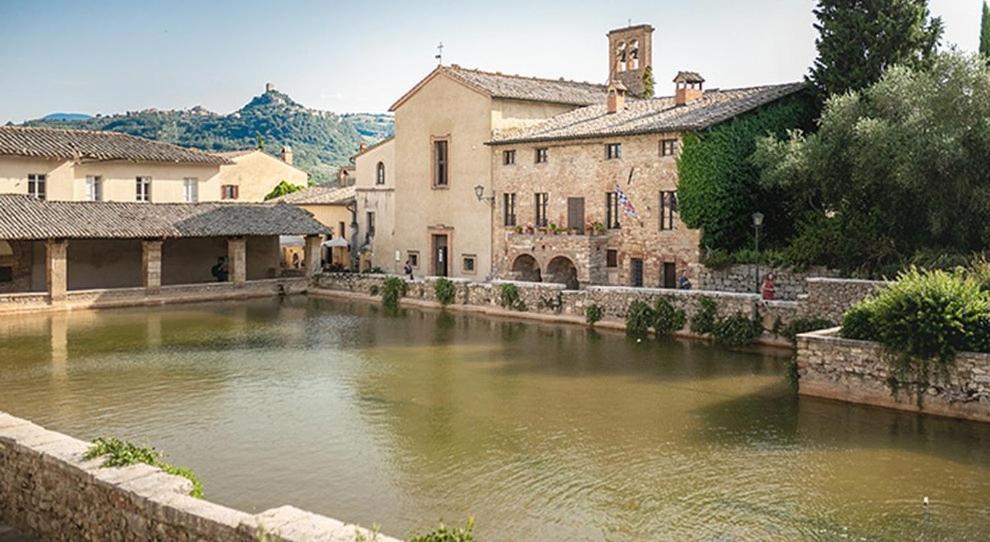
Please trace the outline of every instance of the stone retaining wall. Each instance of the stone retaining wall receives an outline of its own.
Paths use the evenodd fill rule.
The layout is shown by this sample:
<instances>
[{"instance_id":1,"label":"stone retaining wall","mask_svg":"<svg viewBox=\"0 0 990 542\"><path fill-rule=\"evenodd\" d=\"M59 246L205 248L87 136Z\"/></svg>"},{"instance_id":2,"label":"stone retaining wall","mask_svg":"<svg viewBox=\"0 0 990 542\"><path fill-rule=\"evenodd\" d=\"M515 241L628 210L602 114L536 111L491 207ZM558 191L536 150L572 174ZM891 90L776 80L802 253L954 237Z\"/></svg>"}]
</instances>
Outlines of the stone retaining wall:
<instances>
[{"instance_id":1,"label":"stone retaining wall","mask_svg":"<svg viewBox=\"0 0 990 542\"><path fill-rule=\"evenodd\" d=\"M706 290L747 293L756 293L756 266L752 264L739 264L716 270L699 265L692 266L692 272L694 276L694 287L699 289ZM803 272L798 272L788 269L777 269L763 265L760 269L760 278L765 277L768 272L773 272L775 276L776 298L782 300L796 300L802 295L808 293L807 282L810 277L837 277L839 272L821 267L815 267Z\"/></svg>"},{"instance_id":2,"label":"stone retaining wall","mask_svg":"<svg viewBox=\"0 0 990 542\"><path fill-rule=\"evenodd\" d=\"M0 522L45 540L181 541L204 540L223 542L300 541L317 540L351 542L359 539L372 540L373 533L365 529L288 506L273 509L253 515L188 496L192 486L189 481L146 465L136 465L119 468L102 468L100 459L84 460L87 443L0 412ZM397 542L380 534L374 541Z\"/></svg>"},{"instance_id":3,"label":"stone retaining wall","mask_svg":"<svg viewBox=\"0 0 990 542\"><path fill-rule=\"evenodd\" d=\"M804 306L804 312L809 315L818 316L840 324L843 314L850 307L887 284L886 282L878 281L814 277L807 279L807 296L803 298Z\"/></svg>"},{"instance_id":4,"label":"stone retaining wall","mask_svg":"<svg viewBox=\"0 0 990 542\"><path fill-rule=\"evenodd\" d=\"M946 381L936 381L924 392L920 406L916 395L917 383L893 378L888 361L881 346L874 342L844 339L838 336L838 328L799 335L797 342L797 367L799 378L799 394L910 411L928 413L990 423L990 354L962 353L958 355ZM900 391L894 394L891 383Z\"/></svg>"}]
</instances>

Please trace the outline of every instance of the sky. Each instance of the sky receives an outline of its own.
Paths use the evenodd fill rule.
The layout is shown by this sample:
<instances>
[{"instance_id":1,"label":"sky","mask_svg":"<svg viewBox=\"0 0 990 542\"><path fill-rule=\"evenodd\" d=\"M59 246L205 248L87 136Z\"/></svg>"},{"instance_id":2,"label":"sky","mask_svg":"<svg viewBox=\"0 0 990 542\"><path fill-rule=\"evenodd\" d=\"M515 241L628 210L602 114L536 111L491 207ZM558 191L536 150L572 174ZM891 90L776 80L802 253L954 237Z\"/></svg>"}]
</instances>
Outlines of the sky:
<instances>
[{"instance_id":1,"label":"sky","mask_svg":"<svg viewBox=\"0 0 990 542\"><path fill-rule=\"evenodd\" d=\"M335 1L183 1L119 0L87 1L0 0L0 123L19 122L54 112L114 113L147 108L182 109L200 105L218 113L232 112L263 91L266 81L308 107L339 112L382 112L436 66L436 44L444 42L443 63L501 72L604 83L608 74L606 31L629 24L649 23L654 26L654 71L659 95L678 70L699 71L713 89L801 80L814 58L813 0L623 0L579 1L502 0L498 2L393 0ZM933 14L942 17L946 28L943 43L969 52L977 49L982 0L929 0Z\"/></svg>"}]
</instances>

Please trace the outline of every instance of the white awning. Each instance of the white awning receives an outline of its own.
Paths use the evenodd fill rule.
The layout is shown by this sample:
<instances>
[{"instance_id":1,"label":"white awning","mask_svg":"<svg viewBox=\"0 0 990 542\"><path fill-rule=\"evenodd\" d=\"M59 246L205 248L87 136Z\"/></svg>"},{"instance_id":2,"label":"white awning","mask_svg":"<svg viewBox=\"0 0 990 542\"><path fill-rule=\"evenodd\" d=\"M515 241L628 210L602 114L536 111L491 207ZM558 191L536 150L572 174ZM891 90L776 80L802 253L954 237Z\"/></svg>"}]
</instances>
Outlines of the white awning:
<instances>
[{"instance_id":1,"label":"white awning","mask_svg":"<svg viewBox=\"0 0 990 542\"><path fill-rule=\"evenodd\" d=\"M341 247L345 248L349 247L349 243L345 239L341 238L333 238L335 239L330 239L324 242L323 246L334 248L332 247Z\"/></svg>"}]
</instances>

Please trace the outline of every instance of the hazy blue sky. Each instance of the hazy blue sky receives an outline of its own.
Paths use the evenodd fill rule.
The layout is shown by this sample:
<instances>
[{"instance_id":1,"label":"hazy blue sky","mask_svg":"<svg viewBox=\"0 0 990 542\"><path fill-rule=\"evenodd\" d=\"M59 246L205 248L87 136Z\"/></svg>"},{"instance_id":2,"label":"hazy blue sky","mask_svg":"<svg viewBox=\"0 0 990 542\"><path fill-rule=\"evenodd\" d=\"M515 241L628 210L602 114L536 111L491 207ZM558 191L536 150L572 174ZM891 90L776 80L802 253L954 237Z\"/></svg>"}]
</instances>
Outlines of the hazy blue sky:
<instances>
[{"instance_id":1,"label":"hazy blue sky","mask_svg":"<svg viewBox=\"0 0 990 542\"><path fill-rule=\"evenodd\" d=\"M441 39L445 45L444 62L509 73L603 82L607 74L606 31L631 21L654 24L654 67L660 94L678 69L701 71L713 88L799 80L814 57L813 0L664 0L536 1L502 0L498 2L444 1L175 1L161 2L122 0L61 2L38 0L0 0L0 123L35 118L54 111L109 113L146 108L187 108L198 104L222 114L236 109L271 82L306 106L340 112L383 110L435 66L435 47ZM944 42L971 51L977 49L981 0L930 0L934 14L942 16L947 27Z\"/></svg>"}]
</instances>

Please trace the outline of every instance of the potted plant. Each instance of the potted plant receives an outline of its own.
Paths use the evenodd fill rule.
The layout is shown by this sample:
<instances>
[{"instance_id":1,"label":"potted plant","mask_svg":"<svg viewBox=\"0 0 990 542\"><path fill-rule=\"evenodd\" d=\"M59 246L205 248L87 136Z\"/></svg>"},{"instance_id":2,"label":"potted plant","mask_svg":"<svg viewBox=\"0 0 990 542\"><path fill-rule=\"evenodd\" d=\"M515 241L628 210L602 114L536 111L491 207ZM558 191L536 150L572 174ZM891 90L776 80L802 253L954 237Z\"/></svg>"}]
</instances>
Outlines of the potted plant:
<instances>
[{"instance_id":1,"label":"potted plant","mask_svg":"<svg viewBox=\"0 0 990 542\"><path fill-rule=\"evenodd\" d=\"M522 234L524 230L523 226L519 225L518 225L514 227L514 230L516 234Z\"/></svg>"}]
</instances>

